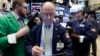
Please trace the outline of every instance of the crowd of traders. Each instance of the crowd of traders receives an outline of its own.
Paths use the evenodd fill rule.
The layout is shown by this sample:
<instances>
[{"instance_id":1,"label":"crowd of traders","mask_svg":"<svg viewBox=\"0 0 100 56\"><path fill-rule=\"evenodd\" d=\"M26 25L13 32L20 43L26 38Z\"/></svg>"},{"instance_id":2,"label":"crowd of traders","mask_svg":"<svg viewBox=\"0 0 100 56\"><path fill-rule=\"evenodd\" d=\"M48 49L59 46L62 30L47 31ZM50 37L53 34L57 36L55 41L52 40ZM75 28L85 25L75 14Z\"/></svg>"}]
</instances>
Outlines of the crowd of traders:
<instances>
[{"instance_id":1,"label":"crowd of traders","mask_svg":"<svg viewBox=\"0 0 100 56\"><path fill-rule=\"evenodd\" d=\"M27 8L27 3L23 0L14 0L12 6L12 11L7 14L0 17L0 49L2 53L2 56L65 56L89 56L90 50L90 44L92 44L93 48L93 55L96 56L97 50L96 40L98 36L99 27L98 26L98 22L96 20L94 13L89 12L85 12L81 10L78 11L71 17L68 18L71 20L66 23L66 27L64 27L60 24L61 22L61 17L55 15L55 7L53 3L48 1L44 3L43 4L40 13L41 14L37 13L36 14L27 16L27 15L29 12ZM25 18L29 18L27 19Z\"/></svg>"}]
</instances>

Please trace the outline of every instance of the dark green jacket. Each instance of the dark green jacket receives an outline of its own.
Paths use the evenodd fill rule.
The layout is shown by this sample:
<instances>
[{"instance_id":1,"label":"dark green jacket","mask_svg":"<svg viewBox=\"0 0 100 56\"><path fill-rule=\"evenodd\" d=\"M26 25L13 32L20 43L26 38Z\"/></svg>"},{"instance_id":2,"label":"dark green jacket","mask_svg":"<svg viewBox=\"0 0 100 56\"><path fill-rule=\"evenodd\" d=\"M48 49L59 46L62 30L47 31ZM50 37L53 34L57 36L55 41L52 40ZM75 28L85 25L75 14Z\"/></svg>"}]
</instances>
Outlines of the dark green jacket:
<instances>
[{"instance_id":1,"label":"dark green jacket","mask_svg":"<svg viewBox=\"0 0 100 56\"><path fill-rule=\"evenodd\" d=\"M16 19L12 14L13 13L10 13L4 16L0 17L0 50L2 51L3 55L4 56L25 56L25 49L24 45L25 47L25 43L24 40L25 42L24 37L20 39L17 40L17 44L9 44L8 42L7 35L9 34L16 33L20 28L20 26Z\"/></svg>"}]
</instances>

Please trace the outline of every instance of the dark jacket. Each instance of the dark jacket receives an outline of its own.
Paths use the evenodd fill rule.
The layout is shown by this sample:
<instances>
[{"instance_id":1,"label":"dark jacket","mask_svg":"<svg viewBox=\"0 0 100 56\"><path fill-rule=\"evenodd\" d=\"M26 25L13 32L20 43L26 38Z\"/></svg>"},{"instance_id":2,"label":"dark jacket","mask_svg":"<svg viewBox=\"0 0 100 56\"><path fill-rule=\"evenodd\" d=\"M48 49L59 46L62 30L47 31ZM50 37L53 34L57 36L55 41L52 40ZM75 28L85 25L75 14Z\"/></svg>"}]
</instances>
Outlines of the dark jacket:
<instances>
[{"instance_id":1,"label":"dark jacket","mask_svg":"<svg viewBox=\"0 0 100 56\"><path fill-rule=\"evenodd\" d=\"M91 41L93 41L95 39L95 35L96 33L91 30L94 29L95 29L93 25L94 24L92 24L89 22L85 21L81 23L78 22L74 20L70 21L67 23L67 26L73 27L72 28L78 35L82 35L86 37L84 37L83 43L81 43L79 42L79 38L73 37L71 37L74 51L75 53L84 54L89 54L90 45Z\"/></svg>"},{"instance_id":2,"label":"dark jacket","mask_svg":"<svg viewBox=\"0 0 100 56\"><path fill-rule=\"evenodd\" d=\"M64 51L67 55L68 56L73 56L72 47L72 43L70 38L66 38L65 35L65 29L59 24L54 23L53 30L52 44L52 49L53 47L52 52L54 54L63 53ZM41 22L40 24L39 24L34 27L33 28L29 35L29 36L26 41L26 48L27 56L32 56L31 50L33 46L38 45L40 46L41 38L42 24ZM57 47L57 43L58 39L62 40L60 41L64 43L64 48L62 50L58 51L57 52L57 48L55 47Z\"/></svg>"}]
</instances>

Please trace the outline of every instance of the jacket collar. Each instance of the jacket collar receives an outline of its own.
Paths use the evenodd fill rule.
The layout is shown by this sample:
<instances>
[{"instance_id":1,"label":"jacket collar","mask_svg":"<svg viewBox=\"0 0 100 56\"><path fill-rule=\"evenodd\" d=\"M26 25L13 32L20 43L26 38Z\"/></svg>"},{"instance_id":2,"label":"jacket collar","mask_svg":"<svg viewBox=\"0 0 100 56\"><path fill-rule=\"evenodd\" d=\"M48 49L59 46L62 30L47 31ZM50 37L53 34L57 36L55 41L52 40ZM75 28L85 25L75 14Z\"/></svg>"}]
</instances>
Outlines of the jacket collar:
<instances>
[{"instance_id":1,"label":"jacket collar","mask_svg":"<svg viewBox=\"0 0 100 56\"><path fill-rule=\"evenodd\" d=\"M20 17L14 12L11 12L13 16L17 19Z\"/></svg>"},{"instance_id":2,"label":"jacket collar","mask_svg":"<svg viewBox=\"0 0 100 56\"><path fill-rule=\"evenodd\" d=\"M42 22L38 24L37 35L36 39L37 38L38 45L40 45L41 39L41 34L43 22ZM54 39L55 39L56 35L55 34L57 33L59 24L58 24L54 22L53 23L53 39ZM52 40L54 41L55 41L55 40Z\"/></svg>"}]
</instances>

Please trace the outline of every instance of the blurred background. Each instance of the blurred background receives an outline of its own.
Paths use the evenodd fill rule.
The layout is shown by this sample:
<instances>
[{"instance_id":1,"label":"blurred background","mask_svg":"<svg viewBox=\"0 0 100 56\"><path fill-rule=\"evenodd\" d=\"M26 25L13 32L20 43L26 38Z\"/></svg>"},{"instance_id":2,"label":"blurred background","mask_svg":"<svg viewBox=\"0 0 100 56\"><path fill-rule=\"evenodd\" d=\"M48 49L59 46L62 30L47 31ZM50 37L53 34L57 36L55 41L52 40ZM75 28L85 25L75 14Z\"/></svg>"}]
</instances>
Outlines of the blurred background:
<instances>
[{"instance_id":1,"label":"blurred background","mask_svg":"<svg viewBox=\"0 0 100 56\"><path fill-rule=\"evenodd\" d=\"M29 14L33 14L37 12L39 13L41 9L41 5L46 1L50 1L54 3L55 3L56 10L55 14L56 12L56 16L60 16L61 18L61 22L64 23L65 23L69 21L69 18L70 14L76 12L78 10L84 10L85 12L94 11L96 16L96 19L98 19L97 22L99 22L100 20L100 0L26 0L28 4L28 8L30 12ZM0 0L0 16L3 14L5 14L12 10L11 7L12 9L12 2L15 0ZM100 56L100 44L99 46L100 42L100 35L97 39L97 56ZM93 56L91 54L91 50L90 52L90 56ZM0 56L2 56L1 53L0 51ZM64 24L62 25L65 26Z\"/></svg>"}]
</instances>

